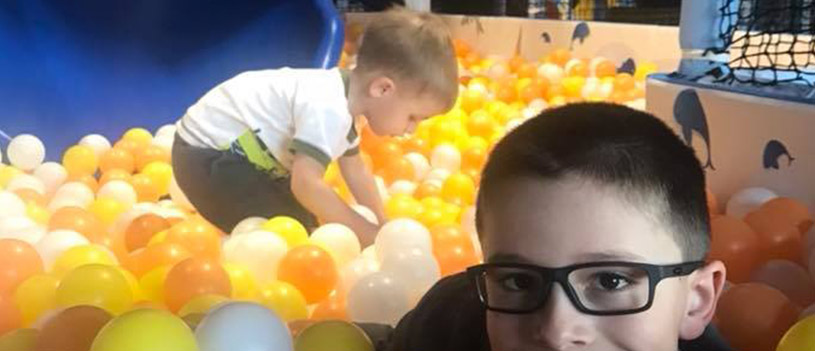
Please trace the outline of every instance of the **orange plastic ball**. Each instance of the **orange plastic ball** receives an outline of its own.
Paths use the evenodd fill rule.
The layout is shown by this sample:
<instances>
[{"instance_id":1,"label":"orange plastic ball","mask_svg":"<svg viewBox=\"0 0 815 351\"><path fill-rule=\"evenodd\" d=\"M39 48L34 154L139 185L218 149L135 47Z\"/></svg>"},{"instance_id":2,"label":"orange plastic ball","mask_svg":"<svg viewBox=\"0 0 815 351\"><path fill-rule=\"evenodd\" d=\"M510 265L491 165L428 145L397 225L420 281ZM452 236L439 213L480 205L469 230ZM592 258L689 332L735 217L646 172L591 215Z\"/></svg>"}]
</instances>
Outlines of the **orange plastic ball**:
<instances>
[{"instance_id":1,"label":"orange plastic ball","mask_svg":"<svg viewBox=\"0 0 815 351\"><path fill-rule=\"evenodd\" d=\"M39 206L44 207L48 205L48 199L43 195L32 189L28 188L23 188L13 191L17 196L27 204L29 203L33 203Z\"/></svg>"},{"instance_id":2,"label":"orange plastic ball","mask_svg":"<svg viewBox=\"0 0 815 351\"><path fill-rule=\"evenodd\" d=\"M113 147L116 148L121 149L126 151L132 155L134 155L139 151L142 146L138 142L131 140L124 140L124 139L115 143Z\"/></svg>"},{"instance_id":3,"label":"orange plastic ball","mask_svg":"<svg viewBox=\"0 0 815 351\"><path fill-rule=\"evenodd\" d=\"M128 151L122 148L111 148L102 155L99 162L99 167L101 172L106 173L113 169L117 169L132 173L135 169L135 159Z\"/></svg>"},{"instance_id":4,"label":"orange plastic ball","mask_svg":"<svg viewBox=\"0 0 815 351\"><path fill-rule=\"evenodd\" d=\"M730 216L719 216L711 220L711 246L709 256L709 260L721 260L727 268L727 277L731 282L740 283L748 281L753 270L758 266L760 259L759 252L760 248L759 237L748 224L741 220Z\"/></svg>"},{"instance_id":5,"label":"orange plastic ball","mask_svg":"<svg viewBox=\"0 0 815 351\"><path fill-rule=\"evenodd\" d=\"M523 64L519 66L516 72L518 78L533 78L537 76L537 67L534 65L530 63L523 63Z\"/></svg>"},{"instance_id":6,"label":"orange plastic ball","mask_svg":"<svg viewBox=\"0 0 815 351\"><path fill-rule=\"evenodd\" d=\"M128 255L122 262L125 268L131 272L136 276L139 277L161 266L172 266L184 260L192 257L191 252L179 244L164 242L137 250Z\"/></svg>"},{"instance_id":7,"label":"orange plastic ball","mask_svg":"<svg viewBox=\"0 0 815 351\"><path fill-rule=\"evenodd\" d=\"M803 245L802 238L797 226L792 223L783 220L783 217L772 211L768 211L760 209L748 214L745 218L745 222L758 234L761 256L760 258L761 262L772 259L783 259L795 262L802 262Z\"/></svg>"},{"instance_id":8,"label":"orange plastic ball","mask_svg":"<svg viewBox=\"0 0 815 351\"><path fill-rule=\"evenodd\" d=\"M52 214L48 226L49 230L70 230L75 231L83 235L91 242L100 244L104 242L107 237L105 226L97 217L87 210L78 207L68 206L59 209Z\"/></svg>"},{"instance_id":9,"label":"orange plastic ball","mask_svg":"<svg viewBox=\"0 0 815 351\"><path fill-rule=\"evenodd\" d=\"M319 303L311 314L310 319L319 321L322 320L349 320L347 309L347 302L345 297L335 292L325 300Z\"/></svg>"},{"instance_id":10,"label":"orange plastic ball","mask_svg":"<svg viewBox=\"0 0 815 351\"><path fill-rule=\"evenodd\" d=\"M389 162L394 159L401 158L403 153L401 146L396 142L391 140L387 140L378 145L372 152L371 155L374 165L377 169L386 167Z\"/></svg>"},{"instance_id":11,"label":"orange plastic ball","mask_svg":"<svg viewBox=\"0 0 815 351\"><path fill-rule=\"evenodd\" d=\"M40 256L33 246L23 241L12 239L0 239L0 294L9 294L13 293L18 285L28 278L36 274L43 272L43 263Z\"/></svg>"},{"instance_id":12,"label":"orange plastic ball","mask_svg":"<svg viewBox=\"0 0 815 351\"><path fill-rule=\"evenodd\" d=\"M437 248L439 249L434 248L434 255L439 265L440 271L442 277L449 276L463 271L470 266L476 265L480 262L471 243L463 245L445 246Z\"/></svg>"},{"instance_id":13,"label":"orange plastic ball","mask_svg":"<svg viewBox=\"0 0 815 351\"><path fill-rule=\"evenodd\" d=\"M783 293L771 287L757 283L748 283L735 286L724 292L719 301L717 309L718 329L734 348L741 350L762 351L774 351L776 346L786 331L797 321L801 308L792 303Z\"/></svg>"},{"instance_id":14,"label":"orange plastic ball","mask_svg":"<svg viewBox=\"0 0 815 351\"><path fill-rule=\"evenodd\" d=\"M177 224L170 228L167 234L166 242L171 243L175 243L185 248L195 257L206 258L216 260L221 256L221 246L220 231L212 225L200 219L188 219Z\"/></svg>"},{"instance_id":15,"label":"orange plastic ball","mask_svg":"<svg viewBox=\"0 0 815 351\"><path fill-rule=\"evenodd\" d=\"M137 170L141 171L144 167L153 162L159 162L170 163L171 161L170 153L165 149L156 145L150 145L138 151L135 155L135 165Z\"/></svg>"},{"instance_id":16,"label":"orange plastic ball","mask_svg":"<svg viewBox=\"0 0 815 351\"><path fill-rule=\"evenodd\" d=\"M133 251L145 247L156 233L169 229L171 225L165 218L154 214L145 214L133 220L127 228L125 232L125 244L128 251Z\"/></svg>"},{"instance_id":17,"label":"orange plastic ball","mask_svg":"<svg viewBox=\"0 0 815 351\"><path fill-rule=\"evenodd\" d=\"M595 76L599 78L615 77L617 73L617 69L615 65L609 60L604 60L600 62L595 66Z\"/></svg>"},{"instance_id":18,"label":"orange plastic ball","mask_svg":"<svg viewBox=\"0 0 815 351\"><path fill-rule=\"evenodd\" d=\"M22 327L23 320L21 311L16 305L11 295L0 293L0 336L4 335L14 330Z\"/></svg>"},{"instance_id":19,"label":"orange plastic ball","mask_svg":"<svg viewBox=\"0 0 815 351\"><path fill-rule=\"evenodd\" d=\"M332 257L328 252L316 245L303 245L290 250L280 262L278 269L278 279L289 283L296 287L304 296L308 304L316 303L326 298L336 286L339 278L336 266Z\"/></svg>"},{"instance_id":20,"label":"orange plastic ball","mask_svg":"<svg viewBox=\"0 0 815 351\"><path fill-rule=\"evenodd\" d=\"M513 56L513 57L509 59L507 63L510 70L512 72L517 74L519 70L521 67L525 62L523 58L519 56Z\"/></svg>"},{"instance_id":21,"label":"orange plastic ball","mask_svg":"<svg viewBox=\"0 0 815 351\"><path fill-rule=\"evenodd\" d=\"M88 174L79 175L69 176L67 180L69 182L78 182L86 185L93 193L97 192L99 188L99 184L97 180L93 175Z\"/></svg>"},{"instance_id":22,"label":"orange plastic ball","mask_svg":"<svg viewBox=\"0 0 815 351\"><path fill-rule=\"evenodd\" d=\"M389 184L397 180L413 180L415 173L412 163L403 157L395 158L387 162L382 174L385 182Z\"/></svg>"},{"instance_id":23,"label":"orange plastic ball","mask_svg":"<svg viewBox=\"0 0 815 351\"><path fill-rule=\"evenodd\" d=\"M137 194L139 202L156 202L162 196L160 186L153 179L146 175L142 174L137 174L131 177L130 182Z\"/></svg>"},{"instance_id":24,"label":"orange plastic ball","mask_svg":"<svg viewBox=\"0 0 815 351\"><path fill-rule=\"evenodd\" d=\"M476 110L483 108L485 103L486 99L484 92L478 90L472 89L466 89L461 93L460 97L461 107L465 112L470 113Z\"/></svg>"},{"instance_id":25,"label":"orange plastic ball","mask_svg":"<svg viewBox=\"0 0 815 351\"><path fill-rule=\"evenodd\" d=\"M497 127L496 123L490 115L485 110L476 110L467 118L467 129L470 135L474 136L478 136L486 139L493 134Z\"/></svg>"},{"instance_id":26,"label":"orange plastic ball","mask_svg":"<svg viewBox=\"0 0 815 351\"><path fill-rule=\"evenodd\" d=\"M462 158L462 169L471 169L480 170L485 163L488 155L486 147L474 146L464 150L461 154Z\"/></svg>"},{"instance_id":27,"label":"orange plastic ball","mask_svg":"<svg viewBox=\"0 0 815 351\"><path fill-rule=\"evenodd\" d=\"M165 301L167 306L171 311L176 312L188 302L195 297L207 294L220 295L226 297L231 296L231 285L228 274L224 269L217 261L200 258L188 258L175 265L169 272L165 281Z\"/></svg>"},{"instance_id":28,"label":"orange plastic ball","mask_svg":"<svg viewBox=\"0 0 815 351\"><path fill-rule=\"evenodd\" d=\"M457 57L463 57L472 52L472 50L469 44L464 41L460 39L454 39L453 42L454 49Z\"/></svg>"},{"instance_id":29,"label":"orange plastic ball","mask_svg":"<svg viewBox=\"0 0 815 351\"><path fill-rule=\"evenodd\" d=\"M616 77L614 83L614 91L620 91L624 92L629 91L635 88L636 84L635 80L630 74L626 73L619 73Z\"/></svg>"},{"instance_id":30,"label":"orange plastic ball","mask_svg":"<svg viewBox=\"0 0 815 351\"><path fill-rule=\"evenodd\" d=\"M103 186L107 183L114 180L119 180L131 183L132 174L127 171L119 169L112 169L102 174L99 180L99 187Z\"/></svg>"},{"instance_id":31,"label":"orange plastic ball","mask_svg":"<svg viewBox=\"0 0 815 351\"><path fill-rule=\"evenodd\" d=\"M442 187L432 182L422 182L417 188L414 192L414 196L418 199L422 199L431 196L440 196Z\"/></svg>"},{"instance_id":32,"label":"orange plastic ball","mask_svg":"<svg viewBox=\"0 0 815 351\"><path fill-rule=\"evenodd\" d=\"M769 212L776 216L781 221L791 223L797 227L802 234L808 232L813 225L813 217L806 205L799 201L788 197L779 197L768 201L761 206L761 210Z\"/></svg>"},{"instance_id":33,"label":"orange plastic ball","mask_svg":"<svg viewBox=\"0 0 815 351\"><path fill-rule=\"evenodd\" d=\"M564 49L557 49L548 55L545 60L547 62L553 63L562 67L565 66L568 61L572 58L571 54L568 50Z\"/></svg>"},{"instance_id":34,"label":"orange plastic ball","mask_svg":"<svg viewBox=\"0 0 815 351\"><path fill-rule=\"evenodd\" d=\"M577 61L569 67L569 71L566 73L570 76L574 76L587 77L589 74L589 69L588 65L585 61L581 60Z\"/></svg>"},{"instance_id":35,"label":"orange plastic ball","mask_svg":"<svg viewBox=\"0 0 815 351\"><path fill-rule=\"evenodd\" d=\"M425 156L429 155L431 151L430 145L427 140L414 136L410 136L403 141L401 146L405 154L413 152L421 154Z\"/></svg>"}]
</instances>

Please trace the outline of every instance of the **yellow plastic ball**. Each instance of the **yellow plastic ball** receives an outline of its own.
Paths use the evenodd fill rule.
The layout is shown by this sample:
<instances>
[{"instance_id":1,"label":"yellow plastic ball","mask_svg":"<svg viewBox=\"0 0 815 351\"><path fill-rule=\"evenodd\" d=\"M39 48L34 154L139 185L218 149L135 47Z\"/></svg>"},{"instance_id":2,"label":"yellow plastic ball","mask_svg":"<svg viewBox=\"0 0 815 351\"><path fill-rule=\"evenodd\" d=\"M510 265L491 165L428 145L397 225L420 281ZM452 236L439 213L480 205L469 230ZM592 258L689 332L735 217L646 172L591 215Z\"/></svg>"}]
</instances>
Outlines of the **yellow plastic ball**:
<instances>
[{"instance_id":1,"label":"yellow plastic ball","mask_svg":"<svg viewBox=\"0 0 815 351\"><path fill-rule=\"evenodd\" d=\"M256 296L258 287L255 279L250 270L244 266L232 263L225 263L224 268L229 276L232 287L232 298L239 300L250 300Z\"/></svg>"},{"instance_id":2,"label":"yellow plastic ball","mask_svg":"<svg viewBox=\"0 0 815 351\"><path fill-rule=\"evenodd\" d=\"M139 284L138 279L129 271L125 269L121 266L114 266L125 278L131 290L134 302L138 302L143 301L146 299Z\"/></svg>"},{"instance_id":3,"label":"yellow plastic ball","mask_svg":"<svg viewBox=\"0 0 815 351\"><path fill-rule=\"evenodd\" d=\"M790 328L782 338L777 347L777 351L795 351L810 350L815 343L815 316L809 316L799 321L791 328Z\"/></svg>"},{"instance_id":4,"label":"yellow plastic ball","mask_svg":"<svg viewBox=\"0 0 815 351\"><path fill-rule=\"evenodd\" d=\"M422 211L422 206L420 202L407 194L397 194L388 199L385 205L385 210L386 214L389 219L404 218L410 218L417 219Z\"/></svg>"},{"instance_id":5,"label":"yellow plastic ball","mask_svg":"<svg viewBox=\"0 0 815 351\"><path fill-rule=\"evenodd\" d=\"M56 292L60 282L58 278L47 274L39 274L30 277L18 286L14 295L14 301L19 308L22 314L24 326L30 326L34 323L46 312L55 308L56 298Z\"/></svg>"},{"instance_id":6,"label":"yellow plastic ball","mask_svg":"<svg viewBox=\"0 0 815 351\"><path fill-rule=\"evenodd\" d=\"M160 194L165 195L169 193L169 189L173 174L172 166L166 162L156 161L148 164L142 169L141 174L143 174L150 178L156 184Z\"/></svg>"},{"instance_id":7,"label":"yellow plastic ball","mask_svg":"<svg viewBox=\"0 0 815 351\"><path fill-rule=\"evenodd\" d=\"M163 305L164 303L164 284L167 276L172 267L169 265L165 265L154 269L143 275L139 281L139 285L145 299L151 302Z\"/></svg>"},{"instance_id":8,"label":"yellow plastic ball","mask_svg":"<svg viewBox=\"0 0 815 351\"><path fill-rule=\"evenodd\" d=\"M290 249L308 243L308 234L304 226L298 221L290 217L283 216L279 216L271 219L262 225L261 229L275 233L284 239L287 243Z\"/></svg>"},{"instance_id":9,"label":"yellow plastic ball","mask_svg":"<svg viewBox=\"0 0 815 351\"><path fill-rule=\"evenodd\" d=\"M131 289L125 277L114 267L97 264L91 264L79 267L66 274L58 286L56 293L56 302L58 307L68 307L80 305L92 305L106 310L111 313L116 315L124 312L131 307L133 296Z\"/></svg>"},{"instance_id":10,"label":"yellow plastic ball","mask_svg":"<svg viewBox=\"0 0 815 351\"><path fill-rule=\"evenodd\" d=\"M22 171L13 166L5 165L0 164L0 189L5 188L8 183L15 177L21 173Z\"/></svg>"},{"instance_id":11,"label":"yellow plastic ball","mask_svg":"<svg viewBox=\"0 0 815 351\"><path fill-rule=\"evenodd\" d=\"M468 176L462 173L456 173L446 178L442 187L442 197L444 200L461 206L474 204L476 189L474 181Z\"/></svg>"},{"instance_id":12,"label":"yellow plastic ball","mask_svg":"<svg viewBox=\"0 0 815 351\"><path fill-rule=\"evenodd\" d=\"M189 301L178 311L177 315L183 317L195 313L201 313L205 314L209 312L211 308L229 300L229 299L223 296L214 294L204 294L193 298Z\"/></svg>"},{"instance_id":13,"label":"yellow plastic ball","mask_svg":"<svg viewBox=\"0 0 815 351\"><path fill-rule=\"evenodd\" d=\"M78 177L92 175L96 172L98 165L98 158L94 150L89 147L80 145L76 145L71 147L64 153L62 163L67 172L70 177Z\"/></svg>"},{"instance_id":14,"label":"yellow plastic ball","mask_svg":"<svg viewBox=\"0 0 815 351\"><path fill-rule=\"evenodd\" d=\"M634 77L637 81L644 81L647 77L649 75L658 71L658 67L655 63L651 62L641 62L637 67L635 72Z\"/></svg>"},{"instance_id":15,"label":"yellow plastic ball","mask_svg":"<svg viewBox=\"0 0 815 351\"><path fill-rule=\"evenodd\" d=\"M151 309L138 309L127 313L110 321L106 326L102 328L92 344L90 351L137 351L160 350L185 351L199 351L193 332L183 320L166 311Z\"/></svg>"},{"instance_id":16,"label":"yellow plastic ball","mask_svg":"<svg viewBox=\"0 0 815 351\"><path fill-rule=\"evenodd\" d=\"M89 211L93 214L106 225L111 226L121 214L128 209L121 203L113 199L104 197L95 200L89 207Z\"/></svg>"},{"instance_id":17,"label":"yellow plastic ball","mask_svg":"<svg viewBox=\"0 0 815 351\"><path fill-rule=\"evenodd\" d=\"M122 135L122 140L126 140L131 141L137 144L141 147L144 147L150 144L153 138L150 132L143 128L132 128L125 132L123 136Z\"/></svg>"},{"instance_id":18,"label":"yellow plastic ball","mask_svg":"<svg viewBox=\"0 0 815 351\"><path fill-rule=\"evenodd\" d=\"M47 225L50 219L51 213L46 209L40 206L33 202L29 202L26 206L26 213L29 218L39 224L43 225Z\"/></svg>"},{"instance_id":19,"label":"yellow plastic ball","mask_svg":"<svg viewBox=\"0 0 815 351\"><path fill-rule=\"evenodd\" d=\"M303 294L295 287L288 283L280 281L275 281L261 288L257 295L257 301L267 307L273 310L279 317L285 321L304 319L308 317L307 303Z\"/></svg>"},{"instance_id":20,"label":"yellow plastic ball","mask_svg":"<svg viewBox=\"0 0 815 351\"><path fill-rule=\"evenodd\" d=\"M76 268L89 264L99 264L109 266L114 266L118 263L112 253L102 246L96 245L81 245L69 249L61 254L54 263L52 272L56 277L61 277Z\"/></svg>"}]
</instances>

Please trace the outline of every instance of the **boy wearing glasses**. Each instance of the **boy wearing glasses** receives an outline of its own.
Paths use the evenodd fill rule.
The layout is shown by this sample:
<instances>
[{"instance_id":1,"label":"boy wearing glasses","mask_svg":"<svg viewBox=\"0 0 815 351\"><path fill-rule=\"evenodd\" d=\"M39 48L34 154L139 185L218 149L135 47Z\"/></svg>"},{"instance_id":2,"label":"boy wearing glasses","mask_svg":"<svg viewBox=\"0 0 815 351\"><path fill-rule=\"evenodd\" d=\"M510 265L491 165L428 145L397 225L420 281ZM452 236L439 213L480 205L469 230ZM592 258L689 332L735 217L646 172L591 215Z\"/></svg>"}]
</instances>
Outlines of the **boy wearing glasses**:
<instances>
[{"instance_id":1,"label":"boy wearing glasses","mask_svg":"<svg viewBox=\"0 0 815 351\"><path fill-rule=\"evenodd\" d=\"M432 289L415 310L406 316L386 342L388 351L484 350L501 351L588 350L611 351L717 351L729 349L709 326L725 281L725 268L721 262L704 262L711 241L703 171L693 153L669 128L651 115L621 106L605 104L577 104L547 111L510 132L495 148L483 172L477 208L477 224L486 263L469 269L467 273L445 279Z\"/></svg>"}]
</instances>

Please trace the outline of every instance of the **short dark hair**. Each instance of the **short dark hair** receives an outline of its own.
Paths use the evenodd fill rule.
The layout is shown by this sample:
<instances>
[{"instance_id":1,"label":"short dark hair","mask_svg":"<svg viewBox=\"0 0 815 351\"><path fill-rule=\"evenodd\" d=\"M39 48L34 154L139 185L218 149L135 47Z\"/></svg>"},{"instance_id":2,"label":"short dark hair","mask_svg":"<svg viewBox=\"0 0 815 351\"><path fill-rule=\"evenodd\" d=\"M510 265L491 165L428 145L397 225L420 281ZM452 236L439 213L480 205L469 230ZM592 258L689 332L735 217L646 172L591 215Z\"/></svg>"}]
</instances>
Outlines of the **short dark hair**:
<instances>
[{"instance_id":1,"label":"short dark hair","mask_svg":"<svg viewBox=\"0 0 815 351\"><path fill-rule=\"evenodd\" d=\"M652 115L623 106L603 103L581 103L547 110L511 131L496 145L483 171L477 204L476 223L480 233L485 211L489 210L490 199L500 195L499 185L522 178L540 178L544 180L556 180L572 176L616 187L621 190L632 204L657 215L658 219L669 227L686 260L699 260L706 256L710 243L710 222L706 199L705 175L692 148L684 144L668 126Z\"/></svg>"}]
</instances>

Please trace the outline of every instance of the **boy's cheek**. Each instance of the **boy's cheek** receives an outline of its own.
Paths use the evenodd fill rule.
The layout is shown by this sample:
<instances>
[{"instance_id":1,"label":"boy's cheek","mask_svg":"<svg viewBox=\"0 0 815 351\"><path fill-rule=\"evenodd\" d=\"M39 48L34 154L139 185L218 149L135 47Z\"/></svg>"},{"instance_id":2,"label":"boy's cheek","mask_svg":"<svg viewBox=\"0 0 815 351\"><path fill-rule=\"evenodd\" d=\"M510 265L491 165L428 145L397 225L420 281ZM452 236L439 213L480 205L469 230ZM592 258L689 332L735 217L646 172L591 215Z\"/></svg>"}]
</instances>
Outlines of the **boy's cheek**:
<instances>
[{"instance_id":1,"label":"boy's cheek","mask_svg":"<svg viewBox=\"0 0 815 351\"><path fill-rule=\"evenodd\" d=\"M521 333L523 329L518 315L505 314L487 311L486 321L486 325L492 351L513 351L520 348L522 336Z\"/></svg>"}]
</instances>

